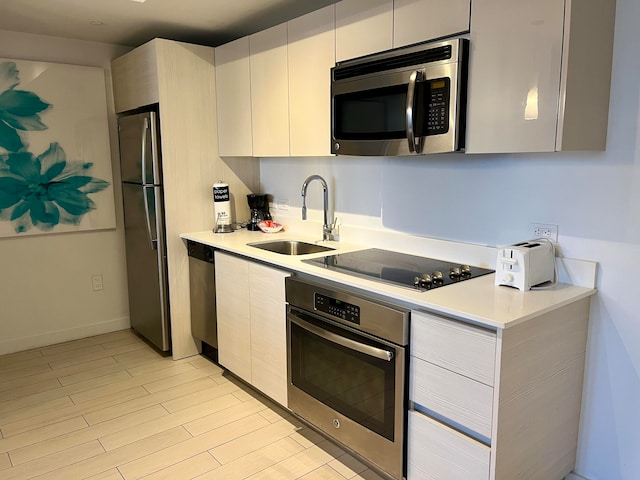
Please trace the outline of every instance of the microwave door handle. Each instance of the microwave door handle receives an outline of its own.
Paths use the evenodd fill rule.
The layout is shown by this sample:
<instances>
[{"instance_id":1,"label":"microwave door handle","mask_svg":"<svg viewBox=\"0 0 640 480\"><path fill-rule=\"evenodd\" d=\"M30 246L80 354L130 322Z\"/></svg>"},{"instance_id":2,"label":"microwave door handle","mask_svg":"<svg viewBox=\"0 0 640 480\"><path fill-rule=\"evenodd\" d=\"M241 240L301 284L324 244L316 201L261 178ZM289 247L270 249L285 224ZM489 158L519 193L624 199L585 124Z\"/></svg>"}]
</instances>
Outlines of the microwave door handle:
<instances>
[{"instance_id":1,"label":"microwave door handle","mask_svg":"<svg viewBox=\"0 0 640 480\"><path fill-rule=\"evenodd\" d=\"M419 150L416 149L416 145L414 127L414 117L413 112L415 104L415 95L416 83L422 79L422 72L418 70L412 73L409 80L406 105L406 127L408 146L410 153L421 153L422 149L422 141L419 142Z\"/></svg>"}]
</instances>

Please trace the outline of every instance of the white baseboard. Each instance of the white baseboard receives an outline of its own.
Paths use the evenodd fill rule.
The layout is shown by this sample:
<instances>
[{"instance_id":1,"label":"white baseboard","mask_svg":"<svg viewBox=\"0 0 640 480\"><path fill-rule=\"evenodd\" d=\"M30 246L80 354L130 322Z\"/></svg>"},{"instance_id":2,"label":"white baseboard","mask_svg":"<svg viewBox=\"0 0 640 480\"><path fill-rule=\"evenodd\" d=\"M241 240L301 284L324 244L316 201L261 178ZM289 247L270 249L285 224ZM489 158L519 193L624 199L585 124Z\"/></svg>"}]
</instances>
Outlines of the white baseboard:
<instances>
[{"instance_id":1,"label":"white baseboard","mask_svg":"<svg viewBox=\"0 0 640 480\"><path fill-rule=\"evenodd\" d=\"M0 341L0 355L32 349L97 335L130 328L130 324L129 317L123 317L103 322L79 326L74 328L43 333L32 336Z\"/></svg>"},{"instance_id":2,"label":"white baseboard","mask_svg":"<svg viewBox=\"0 0 640 480\"><path fill-rule=\"evenodd\" d=\"M583 477L575 473L571 473L565 477L564 480L590 480L585 477Z\"/></svg>"}]
</instances>

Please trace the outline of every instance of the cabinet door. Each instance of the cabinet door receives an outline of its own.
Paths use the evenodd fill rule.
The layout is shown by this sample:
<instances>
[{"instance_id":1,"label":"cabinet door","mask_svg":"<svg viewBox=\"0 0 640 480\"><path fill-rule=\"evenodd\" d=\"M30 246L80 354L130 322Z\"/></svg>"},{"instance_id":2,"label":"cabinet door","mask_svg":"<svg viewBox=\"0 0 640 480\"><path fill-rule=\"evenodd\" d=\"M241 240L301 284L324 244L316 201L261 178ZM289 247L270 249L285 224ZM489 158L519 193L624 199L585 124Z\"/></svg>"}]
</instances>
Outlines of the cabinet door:
<instances>
[{"instance_id":1,"label":"cabinet door","mask_svg":"<svg viewBox=\"0 0 640 480\"><path fill-rule=\"evenodd\" d=\"M220 156L252 156L253 152L252 145L250 65L249 54L249 37L247 36L216 48L215 52L218 147Z\"/></svg>"},{"instance_id":2,"label":"cabinet door","mask_svg":"<svg viewBox=\"0 0 640 480\"><path fill-rule=\"evenodd\" d=\"M250 311L248 298L249 286L249 262L236 257L217 252L215 252L215 261L216 295L219 363L244 380L251 383L251 342Z\"/></svg>"},{"instance_id":3,"label":"cabinet door","mask_svg":"<svg viewBox=\"0 0 640 480\"><path fill-rule=\"evenodd\" d=\"M270 156L289 156L289 124L287 54L287 24L283 23L250 36L251 102L253 141L253 155L257 157Z\"/></svg>"},{"instance_id":4,"label":"cabinet door","mask_svg":"<svg viewBox=\"0 0 640 480\"><path fill-rule=\"evenodd\" d=\"M336 4L336 60L340 61L391 49L393 45L393 0L343 0Z\"/></svg>"},{"instance_id":5,"label":"cabinet door","mask_svg":"<svg viewBox=\"0 0 640 480\"><path fill-rule=\"evenodd\" d=\"M394 36L393 47L399 47L469 31L471 0L395 0L393 16L394 26L393 30Z\"/></svg>"},{"instance_id":6,"label":"cabinet door","mask_svg":"<svg viewBox=\"0 0 640 480\"><path fill-rule=\"evenodd\" d=\"M565 2L553 0L485 0L472 3L466 153L551 152L556 150L556 129L558 114Z\"/></svg>"},{"instance_id":7,"label":"cabinet door","mask_svg":"<svg viewBox=\"0 0 640 480\"><path fill-rule=\"evenodd\" d=\"M288 62L289 84L290 138L290 156L330 156L330 69L335 65L335 37L334 30L335 20L334 7L333 5L293 20L288 23Z\"/></svg>"},{"instance_id":8,"label":"cabinet door","mask_svg":"<svg viewBox=\"0 0 640 480\"><path fill-rule=\"evenodd\" d=\"M285 299L285 279L289 274L277 269L251 262L249 270L250 286L251 346L252 378L252 385L282 405L287 406L286 304Z\"/></svg>"},{"instance_id":9,"label":"cabinet door","mask_svg":"<svg viewBox=\"0 0 640 480\"><path fill-rule=\"evenodd\" d=\"M116 113L123 112L159 102L159 92L156 41L151 41L112 61L112 77L115 109Z\"/></svg>"}]
</instances>

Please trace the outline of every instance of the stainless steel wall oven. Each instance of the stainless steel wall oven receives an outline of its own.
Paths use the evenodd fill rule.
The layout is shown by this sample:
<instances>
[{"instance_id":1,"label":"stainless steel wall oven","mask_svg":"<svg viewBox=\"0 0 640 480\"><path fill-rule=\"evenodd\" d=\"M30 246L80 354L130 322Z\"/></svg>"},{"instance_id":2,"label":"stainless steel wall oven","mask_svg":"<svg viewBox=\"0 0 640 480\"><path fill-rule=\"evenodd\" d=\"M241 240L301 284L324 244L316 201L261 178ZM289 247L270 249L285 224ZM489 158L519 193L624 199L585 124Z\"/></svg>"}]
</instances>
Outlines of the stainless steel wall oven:
<instances>
[{"instance_id":1,"label":"stainless steel wall oven","mask_svg":"<svg viewBox=\"0 0 640 480\"><path fill-rule=\"evenodd\" d=\"M288 354L288 393L289 409L304 419L395 478L403 478L405 471L405 450L407 347L409 331L409 310L371 298L297 277L286 278Z\"/></svg>"}]
</instances>

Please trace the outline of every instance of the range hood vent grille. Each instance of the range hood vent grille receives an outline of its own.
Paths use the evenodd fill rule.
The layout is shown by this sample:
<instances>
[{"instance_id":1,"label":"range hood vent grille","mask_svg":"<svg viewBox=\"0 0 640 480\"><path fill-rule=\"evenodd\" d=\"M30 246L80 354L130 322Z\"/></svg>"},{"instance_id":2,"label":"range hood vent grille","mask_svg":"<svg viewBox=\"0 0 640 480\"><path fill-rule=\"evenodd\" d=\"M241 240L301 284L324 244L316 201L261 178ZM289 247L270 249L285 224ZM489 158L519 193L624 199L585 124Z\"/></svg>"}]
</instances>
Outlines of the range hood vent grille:
<instances>
[{"instance_id":1,"label":"range hood vent grille","mask_svg":"<svg viewBox=\"0 0 640 480\"><path fill-rule=\"evenodd\" d=\"M438 47L400 55L394 55L387 58L383 58L360 63L353 65L344 65L335 67L333 71L334 80L340 80L365 75L370 73L386 71L404 67L431 63L451 59L452 55L452 48L450 44Z\"/></svg>"}]
</instances>

